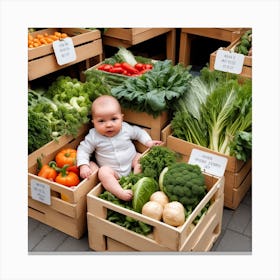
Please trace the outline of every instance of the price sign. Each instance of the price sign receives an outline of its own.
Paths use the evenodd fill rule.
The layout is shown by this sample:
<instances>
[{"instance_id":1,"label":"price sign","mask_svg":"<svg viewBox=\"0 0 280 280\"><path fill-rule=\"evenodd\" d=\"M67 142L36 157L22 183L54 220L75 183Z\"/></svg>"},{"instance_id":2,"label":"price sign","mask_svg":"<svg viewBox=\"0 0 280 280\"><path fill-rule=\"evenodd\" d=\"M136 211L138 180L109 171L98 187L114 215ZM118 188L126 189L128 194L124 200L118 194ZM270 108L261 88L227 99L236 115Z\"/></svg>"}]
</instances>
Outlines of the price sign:
<instances>
[{"instance_id":1,"label":"price sign","mask_svg":"<svg viewBox=\"0 0 280 280\"><path fill-rule=\"evenodd\" d=\"M76 60L76 54L72 39L69 37L63 39L54 41L53 43L53 47L57 62L59 65L63 65L74 61Z\"/></svg>"},{"instance_id":2,"label":"price sign","mask_svg":"<svg viewBox=\"0 0 280 280\"><path fill-rule=\"evenodd\" d=\"M190 156L188 164L194 164L199 165L202 171L218 177L222 177L224 174L228 159L226 157L218 156L218 155L202 151L203 150L193 149Z\"/></svg>"},{"instance_id":3,"label":"price sign","mask_svg":"<svg viewBox=\"0 0 280 280\"><path fill-rule=\"evenodd\" d=\"M51 195L50 186L47 184L41 182L34 179L32 179L31 182L31 195L32 199L36 200L48 205L51 205Z\"/></svg>"},{"instance_id":4,"label":"price sign","mask_svg":"<svg viewBox=\"0 0 280 280\"><path fill-rule=\"evenodd\" d=\"M214 67L215 70L219 70L224 72L228 72L236 74L240 74L242 72L242 68L244 63L244 55L233 52L226 51L222 50L218 50L216 56Z\"/></svg>"}]
</instances>

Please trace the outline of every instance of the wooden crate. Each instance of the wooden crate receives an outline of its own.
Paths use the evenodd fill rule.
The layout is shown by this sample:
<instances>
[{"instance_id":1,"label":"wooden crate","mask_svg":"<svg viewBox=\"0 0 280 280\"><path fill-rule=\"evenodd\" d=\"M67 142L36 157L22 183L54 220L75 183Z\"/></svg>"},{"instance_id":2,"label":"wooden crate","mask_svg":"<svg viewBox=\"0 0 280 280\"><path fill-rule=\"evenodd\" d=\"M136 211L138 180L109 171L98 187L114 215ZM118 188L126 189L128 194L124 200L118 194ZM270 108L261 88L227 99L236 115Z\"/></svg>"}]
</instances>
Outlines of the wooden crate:
<instances>
[{"instance_id":1,"label":"wooden crate","mask_svg":"<svg viewBox=\"0 0 280 280\"><path fill-rule=\"evenodd\" d=\"M250 28L181 28L180 40L179 55L179 62L185 64L183 65L188 66L190 63L191 39L191 35L196 35L219 40L228 42L232 42L241 36L245 31L249 29Z\"/></svg>"},{"instance_id":2,"label":"wooden crate","mask_svg":"<svg viewBox=\"0 0 280 280\"><path fill-rule=\"evenodd\" d=\"M251 186L252 167L252 163L251 159L245 162L240 160L238 160L234 157L225 155L211 150L205 147L200 146L178 138L172 135L171 125L170 124L162 130L162 138L168 148L178 153L182 156L181 160L188 162L190 156L193 149L197 149L201 150L205 152L212 153L221 156L226 157L228 160L226 168L224 175L225 179L224 198L225 196L224 206L232 209L236 209L245 195L248 190Z\"/></svg>"},{"instance_id":3,"label":"wooden crate","mask_svg":"<svg viewBox=\"0 0 280 280\"><path fill-rule=\"evenodd\" d=\"M48 28L31 33L34 37L38 34L42 34L46 32L50 34L56 32L54 31L65 32L72 38L75 49L76 55L76 61L61 66L57 64L57 63L52 44L47 45L28 49L28 80L30 81L48 74L64 68L82 61L88 60L90 58L98 56L99 57L98 61L100 62L102 60L102 56L103 50L102 45L101 34L99 30L90 30L78 28ZM89 66L87 64L87 69Z\"/></svg>"},{"instance_id":4,"label":"wooden crate","mask_svg":"<svg viewBox=\"0 0 280 280\"><path fill-rule=\"evenodd\" d=\"M104 189L100 183L88 193L87 198L88 211L87 213L88 231L89 245L92 250L99 251L143 251L141 252L152 251L209 251L221 232L222 219L224 195L224 177L218 178L204 174L208 192L182 226L178 227L174 227L153 219L100 198L98 196ZM148 224L153 227L153 233L147 236L139 234L106 220L107 212L108 208L112 210ZM195 227L193 223L195 218L201 210L210 200L210 206L207 212L201 218Z\"/></svg>"},{"instance_id":5,"label":"wooden crate","mask_svg":"<svg viewBox=\"0 0 280 280\"><path fill-rule=\"evenodd\" d=\"M166 34L166 58L172 60L175 64L176 48L176 28L109 28L104 34L103 39L103 44L108 46L117 47L122 46L126 48L133 46L161 35Z\"/></svg>"},{"instance_id":6,"label":"wooden crate","mask_svg":"<svg viewBox=\"0 0 280 280\"><path fill-rule=\"evenodd\" d=\"M124 120L132 124L138 125L149 130L149 133L152 138L156 140L161 140L161 132L164 127L168 124L169 120L169 115L167 111L162 112L159 116L155 117L145 112L138 112L126 108L122 108L122 111L124 115Z\"/></svg>"},{"instance_id":7,"label":"wooden crate","mask_svg":"<svg viewBox=\"0 0 280 280\"><path fill-rule=\"evenodd\" d=\"M86 232L86 195L98 182L97 172L91 175L89 179L84 179L75 187L70 188L37 176L37 157L41 157L43 165L54 159L55 155L62 149L67 148L76 148L87 132L87 130L83 130L83 133L76 138L62 137L60 142L53 141L39 149L28 157L28 215L33 218L41 222L57 229L75 238L79 239ZM31 191L31 183L32 179L36 182L48 185L51 191L51 204L49 205L32 198ZM70 139L70 141L66 143L66 139Z\"/></svg>"},{"instance_id":8,"label":"wooden crate","mask_svg":"<svg viewBox=\"0 0 280 280\"><path fill-rule=\"evenodd\" d=\"M239 75L246 78L252 78L252 56L245 55L244 57L244 61L242 69L242 71ZM216 51L210 54L210 61L209 66L210 70L214 70L214 66L217 53L217 51ZM224 48L223 49L223 50L230 51L232 50L233 51L236 45L239 44L240 40L240 38L238 38L232 42L228 47Z\"/></svg>"}]
</instances>

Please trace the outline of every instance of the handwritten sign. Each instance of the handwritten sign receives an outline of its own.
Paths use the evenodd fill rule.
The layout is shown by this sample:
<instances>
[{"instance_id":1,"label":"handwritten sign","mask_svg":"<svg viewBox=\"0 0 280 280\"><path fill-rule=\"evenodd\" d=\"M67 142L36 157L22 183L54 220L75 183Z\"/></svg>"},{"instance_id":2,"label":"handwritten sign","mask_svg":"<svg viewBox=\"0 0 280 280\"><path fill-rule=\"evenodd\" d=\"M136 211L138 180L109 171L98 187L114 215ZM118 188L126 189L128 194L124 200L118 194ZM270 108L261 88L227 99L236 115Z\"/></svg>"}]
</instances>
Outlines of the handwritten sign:
<instances>
[{"instance_id":1,"label":"handwritten sign","mask_svg":"<svg viewBox=\"0 0 280 280\"><path fill-rule=\"evenodd\" d=\"M76 54L72 39L69 37L68 37L61 40L57 40L53 42L53 47L57 62L59 65L63 65L74 61L76 60Z\"/></svg>"},{"instance_id":2,"label":"handwritten sign","mask_svg":"<svg viewBox=\"0 0 280 280\"><path fill-rule=\"evenodd\" d=\"M219 71L228 72L236 74L240 74L242 72L242 68L244 63L244 55L242 54L222 50L218 50L216 56L215 62L214 65L214 69Z\"/></svg>"},{"instance_id":3,"label":"handwritten sign","mask_svg":"<svg viewBox=\"0 0 280 280\"><path fill-rule=\"evenodd\" d=\"M51 194L50 187L49 185L39 181L32 179L31 182L31 195L32 199L36 200L48 205L51 205Z\"/></svg>"},{"instance_id":4,"label":"handwritten sign","mask_svg":"<svg viewBox=\"0 0 280 280\"><path fill-rule=\"evenodd\" d=\"M199 165L202 171L218 177L222 177L224 174L228 159L226 157L218 156L218 155L202 151L203 150L193 149L190 156L188 164L194 164Z\"/></svg>"}]
</instances>

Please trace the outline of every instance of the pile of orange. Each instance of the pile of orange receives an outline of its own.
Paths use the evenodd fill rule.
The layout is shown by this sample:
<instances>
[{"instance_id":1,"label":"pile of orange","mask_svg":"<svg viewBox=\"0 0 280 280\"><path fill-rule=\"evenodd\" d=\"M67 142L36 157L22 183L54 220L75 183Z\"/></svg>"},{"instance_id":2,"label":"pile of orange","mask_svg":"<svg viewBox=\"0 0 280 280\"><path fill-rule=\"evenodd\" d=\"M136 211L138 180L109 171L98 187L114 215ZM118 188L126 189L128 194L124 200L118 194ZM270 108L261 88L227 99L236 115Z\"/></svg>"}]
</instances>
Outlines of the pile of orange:
<instances>
[{"instance_id":1,"label":"pile of orange","mask_svg":"<svg viewBox=\"0 0 280 280\"><path fill-rule=\"evenodd\" d=\"M39 34L38 34L35 36L30 33L28 33L28 48L33 48L41 46L50 44L55 41L61 39L68 37L69 36L65 33L62 33L57 31L52 34L45 33Z\"/></svg>"}]
</instances>

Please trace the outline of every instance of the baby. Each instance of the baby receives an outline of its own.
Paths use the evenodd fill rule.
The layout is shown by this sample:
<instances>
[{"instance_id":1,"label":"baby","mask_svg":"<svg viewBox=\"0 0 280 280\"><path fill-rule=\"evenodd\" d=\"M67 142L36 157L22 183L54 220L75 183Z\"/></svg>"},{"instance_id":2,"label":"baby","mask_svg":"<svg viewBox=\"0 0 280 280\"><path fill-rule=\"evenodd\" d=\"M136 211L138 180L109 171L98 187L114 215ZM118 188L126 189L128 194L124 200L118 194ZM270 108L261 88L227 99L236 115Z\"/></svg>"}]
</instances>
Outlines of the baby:
<instances>
[{"instance_id":1,"label":"baby","mask_svg":"<svg viewBox=\"0 0 280 280\"><path fill-rule=\"evenodd\" d=\"M162 141L153 140L145 130L139 127L131 125L123 121L123 116L118 100L108 95L104 95L94 100L92 104L92 122L94 126L85 138L80 144L77 149L77 164L80 169L80 176L87 179L95 170L99 168L98 173L98 177L105 189L124 201L128 201L132 199L133 195L132 190L123 190L118 181L121 176L127 176L133 168L134 173L141 173L141 167L138 161L141 155L136 150L132 140L136 140L149 148L155 145L160 145ZM97 164L89 159L94 152Z\"/></svg>"}]
</instances>

